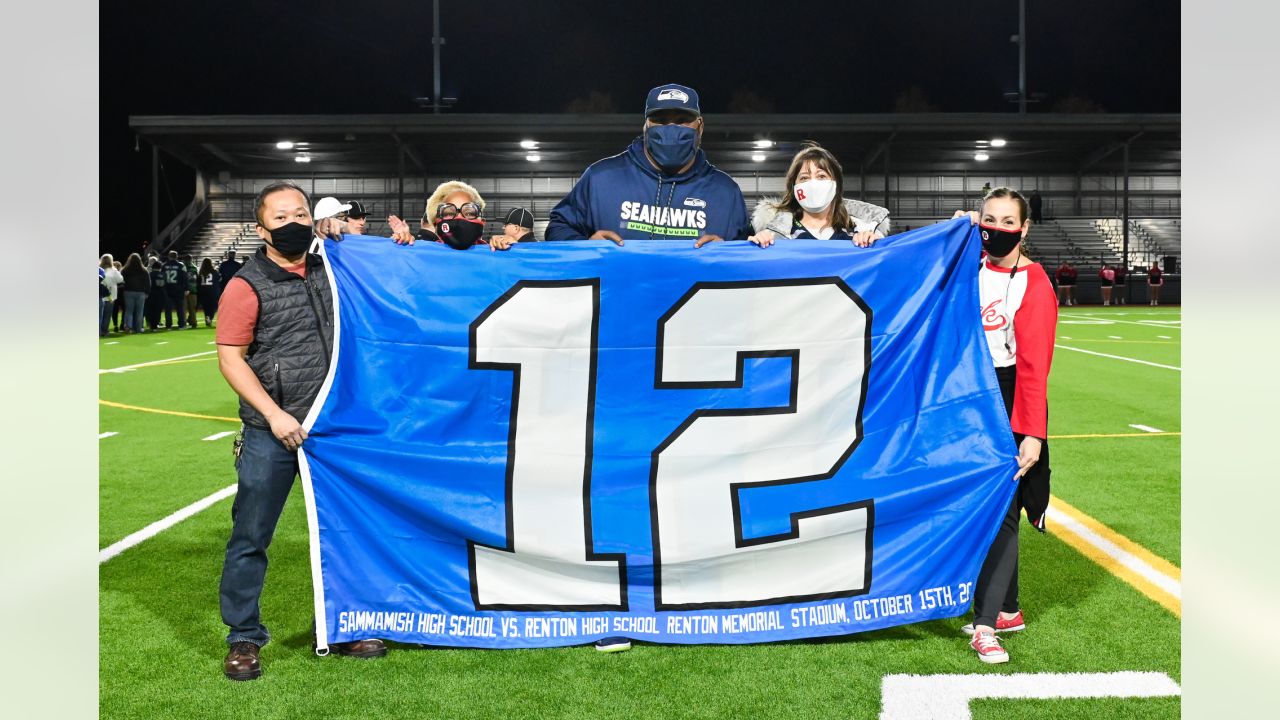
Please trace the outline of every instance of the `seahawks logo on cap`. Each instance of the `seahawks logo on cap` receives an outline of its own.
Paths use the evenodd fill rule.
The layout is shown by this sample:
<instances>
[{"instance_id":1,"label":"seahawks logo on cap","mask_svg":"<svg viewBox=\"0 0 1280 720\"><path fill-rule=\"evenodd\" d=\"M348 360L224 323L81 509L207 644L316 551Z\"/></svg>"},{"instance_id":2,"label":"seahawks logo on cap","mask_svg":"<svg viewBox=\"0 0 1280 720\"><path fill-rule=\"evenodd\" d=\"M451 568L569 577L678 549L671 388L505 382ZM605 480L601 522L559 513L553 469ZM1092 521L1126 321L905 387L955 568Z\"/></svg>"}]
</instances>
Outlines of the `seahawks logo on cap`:
<instances>
[{"instance_id":1,"label":"seahawks logo on cap","mask_svg":"<svg viewBox=\"0 0 1280 720\"><path fill-rule=\"evenodd\" d=\"M684 92L678 89L671 88L661 91L658 95L656 101L677 100L683 103L688 103L689 99L688 95Z\"/></svg>"}]
</instances>

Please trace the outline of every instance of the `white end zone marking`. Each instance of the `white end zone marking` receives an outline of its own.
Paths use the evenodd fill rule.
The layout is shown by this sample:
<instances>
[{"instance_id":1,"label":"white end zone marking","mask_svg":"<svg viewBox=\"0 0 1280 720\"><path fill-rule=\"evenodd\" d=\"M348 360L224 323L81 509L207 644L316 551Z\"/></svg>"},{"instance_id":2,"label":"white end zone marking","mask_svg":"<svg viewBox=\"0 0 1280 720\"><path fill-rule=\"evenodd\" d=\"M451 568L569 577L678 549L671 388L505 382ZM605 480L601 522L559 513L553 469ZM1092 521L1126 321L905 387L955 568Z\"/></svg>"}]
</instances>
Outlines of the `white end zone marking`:
<instances>
[{"instance_id":1,"label":"white end zone marking","mask_svg":"<svg viewBox=\"0 0 1280 720\"><path fill-rule=\"evenodd\" d=\"M1055 344L1054 348L1073 351L1101 357L1120 360L1161 368L1173 370L1181 372L1182 368L1174 366L1161 364L1137 359L1114 355L1107 354L1063 345Z\"/></svg>"},{"instance_id":2,"label":"white end zone marking","mask_svg":"<svg viewBox=\"0 0 1280 720\"><path fill-rule=\"evenodd\" d=\"M228 436L234 435L236 431L224 431L202 438L203 441L215 441Z\"/></svg>"},{"instance_id":3,"label":"white end zone marking","mask_svg":"<svg viewBox=\"0 0 1280 720\"><path fill-rule=\"evenodd\" d=\"M235 494L237 485L230 485L142 529L99 551L99 564L103 563L112 558L188 518L204 510L223 499Z\"/></svg>"},{"instance_id":4,"label":"white end zone marking","mask_svg":"<svg viewBox=\"0 0 1280 720\"><path fill-rule=\"evenodd\" d=\"M1140 430L1145 432L1154 433L1164 432L1162 430L1148 426L1140 424L1129 424L1129 427Z\"/></svg>"},{"instance_id":5,"label":"white end zone marking","mask_svg":"<svg viewBox=\"0 0 1280 720\"><path fill-rule=\"evenodd\" d=\"M104 439L113 436L120 434L117 432L104 432L99 434L99 440Z\"/></svg>"},{"instance_id":6,"label":"white end zone marking","mask_svg":"<svg viewBox=\"0 0 1280 720\"><path fill-rule=\"evenodd\" d=\"M881 720L968 720L972 717L968 702L976 698L1023 699L1160 697L1181 696L1181 689L1167 674L1156 672L1123 671L1108 673L1049 673L994 675L979 674L887 675L882 679L882 707Z\"/></svg>"}]
</instances>

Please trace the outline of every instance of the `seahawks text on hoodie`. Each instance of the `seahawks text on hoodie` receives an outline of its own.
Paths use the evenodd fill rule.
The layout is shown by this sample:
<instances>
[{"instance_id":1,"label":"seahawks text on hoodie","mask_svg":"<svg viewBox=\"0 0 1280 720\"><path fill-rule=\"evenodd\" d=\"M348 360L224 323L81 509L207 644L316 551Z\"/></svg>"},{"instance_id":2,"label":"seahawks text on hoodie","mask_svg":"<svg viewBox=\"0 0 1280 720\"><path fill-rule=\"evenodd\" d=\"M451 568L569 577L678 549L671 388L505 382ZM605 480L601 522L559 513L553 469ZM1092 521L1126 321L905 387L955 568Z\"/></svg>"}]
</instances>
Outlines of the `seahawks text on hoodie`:
<instances>
[{"instance_id":1,"label":"seahawks text on hoodie","mask_svg":"<svg viewBox=\"0 0 1280 720\"><path fill-rule=\"evenodd\" d=\"M650 163L644 153L642 138L636 138L623 153L598 161L587 168L579 181L551 212L545 240L585 239L599 230L612 230L624 239L694 239L707 234L717 235L727 240L746 239L752 232L741 190L729 175L711 165L701 149L697 151L692 168L679 176L662 176Z\"/></svg>"}]
</instances>

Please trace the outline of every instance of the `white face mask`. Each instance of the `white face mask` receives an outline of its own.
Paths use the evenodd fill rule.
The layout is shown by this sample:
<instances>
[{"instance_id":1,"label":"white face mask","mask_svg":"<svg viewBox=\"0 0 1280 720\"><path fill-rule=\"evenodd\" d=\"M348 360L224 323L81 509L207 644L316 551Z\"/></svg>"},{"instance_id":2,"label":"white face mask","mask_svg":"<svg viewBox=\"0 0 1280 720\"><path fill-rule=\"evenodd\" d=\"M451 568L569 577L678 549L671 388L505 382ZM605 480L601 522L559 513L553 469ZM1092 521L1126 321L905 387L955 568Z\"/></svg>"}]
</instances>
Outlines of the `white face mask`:
<instances>
[{"instance_id":1,"label":"white face mask","mask_svg":"<svg viewBox=\"0 0 1280 720\"><path fill-rule=\"evenodd\" d=\"M813 179L805 182L796 184L794 188L795 197L801 206L807 211L814 213L821 211L829 206L836 193L836 182L832 180Z\"/></svg>"}]
</instances>

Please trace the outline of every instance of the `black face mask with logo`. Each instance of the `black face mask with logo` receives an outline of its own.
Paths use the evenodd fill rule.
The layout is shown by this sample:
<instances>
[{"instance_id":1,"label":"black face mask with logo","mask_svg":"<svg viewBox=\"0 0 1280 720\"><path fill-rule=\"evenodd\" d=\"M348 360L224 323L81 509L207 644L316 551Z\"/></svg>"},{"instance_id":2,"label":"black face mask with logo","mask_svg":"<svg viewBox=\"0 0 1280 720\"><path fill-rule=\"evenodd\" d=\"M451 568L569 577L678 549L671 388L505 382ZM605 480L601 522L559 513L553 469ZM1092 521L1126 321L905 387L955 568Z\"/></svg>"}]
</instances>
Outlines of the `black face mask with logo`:
<instances>
[{"instance_id":1,"label":"black face mask with logo","mask_svg":"<svg viewBox=\"0 0 1280 720\"><path fill-rule=\"evenodd\" d=\"M271 244L279 253L288 258L296 257L305 253L312 243L314 234L313 226L295 222L291 222L287 224L268 231L271 239Z\"/></svg>"},{"instance_id":2,"label":"black face mask with logo","mask_svg":"<svg viewBox=\"0 0 1280 720\"><path fill-rule=\"evenodd\" d=\"M470 220L463 218L453 218L449 220L438 220L435 225L437 235L440 240L454 249L463 250L470 249L481 239L483 232L483 220Z\"/></svg>"},{"instance_id":3,"label":"black face mask with logo","mask_svg":"<svg viewBox=\"0 0 1280 720\"><path fill-rule=\"evenodd\" d=\"M1022 239L1021 230L1011 231L985 225L979 225L983 248L990 257L997 258L1003 258L1009 255Z\"/></svg>"}]
</instances>

